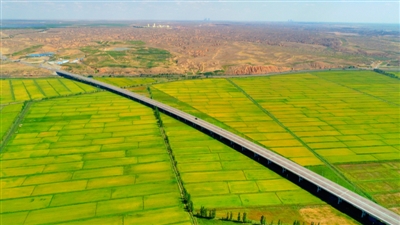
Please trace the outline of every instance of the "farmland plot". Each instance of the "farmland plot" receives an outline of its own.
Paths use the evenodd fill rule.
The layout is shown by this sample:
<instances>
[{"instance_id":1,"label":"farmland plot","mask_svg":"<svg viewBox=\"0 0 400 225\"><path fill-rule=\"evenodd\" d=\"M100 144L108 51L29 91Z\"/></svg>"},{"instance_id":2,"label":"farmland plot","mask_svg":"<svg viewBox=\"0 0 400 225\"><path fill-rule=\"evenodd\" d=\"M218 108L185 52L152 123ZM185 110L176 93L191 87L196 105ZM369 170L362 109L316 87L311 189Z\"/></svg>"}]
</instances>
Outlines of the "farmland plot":
<instances>
[{"instance_id":1,"label":"farmland plot","mask_svg":"<svg viewBox=\"0 0 400 225\"><path fill-rule=\"evenodd\" d=\"M1 104L7 104L11 102L20 102L28 100L35 100L42 99L48 97L52 97L68 95L91 92L98 90L91 86L76 82L65 79L53 78L44 78L42 79L10 79L0 80L1 90Z\"/></svg>"},{"instance_id":2,"label":"farmland plot","mask_svg":"<svg viewBox=\"0 0 400 225\"><path fill-rule=\"evenodd\" d=\"M253 220L257 220L261 217L256 212L261 212L268 215L276 207L281 207L283 211L291 209L297 213L304 207L311 205L316 209L320 209L324 208L324 212L335 211L320 200L279 175L233 149L190 127L168 116L162 115L163 125L175 158L177 162L177 166L186 189L191 196L196 212L202 206L209 208L216 208L218 212L221 212L219 217L224 217L226 212L234 211L236 216L237 212L247 211ZM268 220L280 220L288 224L293 222L293 215L280 217L282 214L269 215ZM343 220L347 224L352 224L352 220L342 214L338 213L337 218ZM319 221L325 217L321 214L314 217L314 221ZM305 217L299 216L299 220L306 221Z\"/></svg>"},{"instance_id":3,"label":"farmland plot","mask_svg":"<svg viewBox=\"0 0 400 225\"><path fill-rule=\"evenodd\" d=\"M303 166L307 166L312 170L360 194L375 199L375 194L357 183L353 178L347 176L344 171L338 167L342 164L391 161L400 159L399 144L399 101L395 94L400 87L398 80L375 73L362 71L340 72L335 71L331 73L302 74L278 76L230 79L232 83L223 79L215 79L177 82L166 84L155 85L156 90L160 93L158 99L188 112L199 111L198 116L218 125L223 124L234 130ZM385 205L384 200L380 200L381 204ZM381 179L378 174L375 179ZM398 193L394 187L392 191ZM399 175L393 175L398 179Z\"/></svg>"},{"instance_id":4,"label":"farmland plot","mask_svg":"<svg viewBox=\"0 0 400 225\"><path fill-rule=\"evenodd\" d=\"M2 163L1 178L2 198L0 204L2 205L0 217L4 224L70 223L95 224L121 223L130 224L157 224L174 223L191 224L189 215L185 212L175 176L171 168L171 163L153 113L152 109L110 93L101 92L93 94L42 101L33 103L21 125L2 151L1 156Z\"/></svg>"},{"instance_id":5,"label":"farmland plot","mask_svg":"<svg viewBox=\"0 0 400 225\"><path fill-rule=\"evenodd\" d=\"M1 119L0 134L0 139L2 140L10 128L14 121L15 121L23 106L23 104L14 104L12 105L4 106L0 108Z\"/></svg>"}]
</instances>

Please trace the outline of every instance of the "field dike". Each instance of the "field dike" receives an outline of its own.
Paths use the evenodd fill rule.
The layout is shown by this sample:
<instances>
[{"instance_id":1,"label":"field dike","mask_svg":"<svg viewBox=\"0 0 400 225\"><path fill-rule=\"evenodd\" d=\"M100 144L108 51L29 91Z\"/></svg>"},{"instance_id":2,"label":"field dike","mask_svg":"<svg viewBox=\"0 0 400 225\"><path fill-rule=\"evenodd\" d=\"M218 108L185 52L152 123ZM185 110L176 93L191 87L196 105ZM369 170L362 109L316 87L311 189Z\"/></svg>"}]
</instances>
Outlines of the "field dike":
<instances>
[{"instance_id":1,"label":"field dike","mask_svg":"<svg viewBox=\"0 0 400 225\"><path fill-rule=\"evenodd\" d=\"M322 157L315 153L313 149L311 148L295 134L289 129L285 126L271 113L262 107L249 95L240 87L235 83L229 79L226 80L230 82L230 83L243 93L249 100L261 110L269 116L278 124L289 133L305 147L311 152L320 160L324 163L329 170L338 178L338 180L334 179L328 178L329 179L348 189L352 190L358 194L371 200L372 198L346 178L334 167ZM317 173L321 171L316 170L318 171L312 171L315 172ZM323 173L319 175L323 176Z\"/></svg>"},{"instance_id":2,"label":"field dike","mask_svg":"<svg viewBox=\"0 0 400 225\"><path fill-rule=\"evenodd\" d=\"M192 223L192 224L196 225L198 224L196 219L193 214L193 207L192 209L193 204L190 199L190 195L186 190L183 184L183 182L177 167L177 162L174 155L171 147L169 143L168 137L164 129L162 119L160 115L160 113L156 107L154 110L153 108L154 115L157 120L157 124L160 130L161 136L162 136L170 159L171 165L173 169L177 182L182 200L185 204L186 210L190 216ZM150 98L152 98L152 94L150 88L146 88L150 96Z\"/></svg>"}]
</instances>

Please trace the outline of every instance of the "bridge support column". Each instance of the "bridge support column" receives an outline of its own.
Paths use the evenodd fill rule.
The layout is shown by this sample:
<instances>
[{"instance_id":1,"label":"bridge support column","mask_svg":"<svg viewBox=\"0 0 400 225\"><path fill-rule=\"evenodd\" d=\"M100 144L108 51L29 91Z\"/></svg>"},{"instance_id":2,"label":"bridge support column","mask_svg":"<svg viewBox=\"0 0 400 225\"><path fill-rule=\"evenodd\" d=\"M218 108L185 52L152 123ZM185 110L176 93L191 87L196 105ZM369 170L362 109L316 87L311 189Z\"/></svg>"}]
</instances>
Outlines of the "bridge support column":
<instances>
[{"instance_id":1,"label":"bridge support column","mask_svg":"<svg viewBox=\"0 0 400 225\"><path fill-rule=\"evenodd\" d=\"M317 193L321 191L321 189L318 185L317 188Z\"/></svg>"},{"instance_id":2,"label":"bridge support column","mask_svg":"<svg viewBox=\"0 0 400 225\"><path fill-rule=\"evenodd\" d=\"M304 179L302 177L299 177L298 182L300 182Z\"/></svg>"},{"instance_id":3,"label":"bridge support column","mask_svg":"<svg viewBox=\"0 0 400 225\"><path fill-rule=\"evenodd\" d=\"M272 163L271 162L270 160L267 160L267 163L268 165Z\"/></svg>"},{"instance_id":4,"label":"bridge support column","mask_svg":"<svg viewBox=\"0 0 400 225\"><path fill-rule=\"evenodd\" d=\"M282 173L285 173L286 171L286 169L284 168L282 168Z\"/></svg>"},{"instance_id":5,"label":"bridge support column","mask_svg":"<svg viewBox=\"0 0 400 225\"><path fill-rule=\"evenodd\" d=\"M241 149L242 153L244 151L244 147L242 145Z\"/></svg>"},{"instance_id":6,"label":"bridge support column","mask_svg":"<svg viewBox=\"0 0 400 225\"><path fill-rule=\"evenodd\" d=\"M366 215L365 211L362 211L361 218L362 218Z\"/></svg>"},{"instance_id":7,"label":"bridge support column","mask_svg":"<svg viewBox=\"0 0 400 225\"><path fill-rule=\"evenodd\" d=\"M343 201L342 200L341 198L338 198L337 204L339 204Z\"/></svg>"},{"instance_id":8,"label":"bridge support column","mask_svg":"<svg viewBox=\"0 0 400 225\"><path fill-rule=\"evenodd\" d=\"M253 154L253 158L258 158L258 154L254 153Z\"/></svg>"}]
</instances>

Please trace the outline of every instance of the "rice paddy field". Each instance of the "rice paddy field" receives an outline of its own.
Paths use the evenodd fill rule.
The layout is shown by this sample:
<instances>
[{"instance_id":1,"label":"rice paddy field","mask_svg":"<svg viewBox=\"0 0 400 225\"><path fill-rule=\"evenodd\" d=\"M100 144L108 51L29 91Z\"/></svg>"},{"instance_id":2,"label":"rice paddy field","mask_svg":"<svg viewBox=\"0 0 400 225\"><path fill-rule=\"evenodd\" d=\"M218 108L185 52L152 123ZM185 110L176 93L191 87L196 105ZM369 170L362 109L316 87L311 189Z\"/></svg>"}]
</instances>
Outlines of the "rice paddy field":
<instances>
[{"instance_id":1,"label":"rice paddy field","mask_svg":"<svg viewBox=\"0 0 400 225\"><path fill-rule=\"evenodd\" d=\"M18 128L1 152L2 169L0 174L2 193L0 218L3 224L113 224L136 224L192 224L189 215L184 209L180 193L167 150L154 116L152 109L113 94L105 92L33 102Z\"/></svg>"},{"instance_id":2,"label":"rice paddy field","mask_svg":"<svg viewBox=\"0 0 400 225\"><path fill-rule=\"evenodd\" d=\"M400 205L398 198L400 192L398 162L400 157L399 126L399 104L398 91L400 87L399 80L368 71L333 71L315 73L262 77L225 79L210 79L174 82L165 84L154 85L152 90L154 98L196 115L218 125L222 124L237 133L263 145L279 154L332 180L397 212ZM356 175L358 168L368 168L369 164L382 165L368 171L367 179ZM383 183L385 187L372 189L373 183L367 184L367 182Z\"/></svg>"},{"instance_id":3,"label":"rice paddy field","mask_svg":"<svg viewBox=\"0 0 400 225\"><path fill-rule=\"evenodd\" d=\"M281 220L285 224L290 224L296 219L310 223L306 215L300 215L304 208L311 206L313 211L317 212L314 222L325 220L327 215L336 217L338 224L355 224L355 222L320 200L279 175L258 163L203 133L191 127L168 116L162 115L163 125L175 158L179 172L185 187L194 203L194 208L198 210L202 206L209 208L217 208L221 218L226 216L226 212L234 211L235 217L238 212L248 212L250 219L257 221L261 215L268 215L268 222ZM278 208L287 213L270 213ZM331 225L337 222L331 221Z\"/></svg>"},{"instance_id":4,"label":"rice paddy field","mask_svg":"<svg viewBox=\"0 0 400 225\"><path fill-rule=\"evenodd\" d=\"M14 122L21 110L23 106L23 104L21 103L19 104L15 104L4 106L3 105L0 109L1 118L0 119L1 124L0 129L0 138L3 142L3 137L5 136L13 122Z\"/></svg>"},{"instance_id":5,"label":"rice paddy field","mask_svg":"<svg viewBox=\"0 0 400 225\"><path fill-rule=\"evenodd\" d=\"M45 78L43 79L39 78L37 79L0 79L1 94L0 99L1 105L7 104L13 102L21 102L29 100L36 100L51 97L56 97L77 94L97 91L97 89L91 86L85 85L81 83L65 79L53 78Z\"/></svg>"},{"instance_id":6,"label":"rice paddy field","mask_svg":"<svg viewBox=\"0 0 400 225\"><path fill-rule=\"evenodd\" d=\"M194 224L183 203L181 185L190 193L196 212L201 206L216 208L218 217L225 217L226 212L247 212L250 218L256 221L265 214L268 222L280 220L291 225L295 219L306 223L317 222L324 224L358 224L355 221L251 159L210 137L166 115L161 115L162 123L158 121L152 109L135 102L81 83L60 78L36 79L1 79L1 136L3 141L1 149L1 179L0 220L5 224ZM263 77L219 79L188 80L157 84L159 78L126 78L104 77L96 79L127 89L163 102L199 117L266 147L396 212L400 213L399 150L399 80L368 71L333 71L324 72ZM218 221L198 219L198 224L210 224ZM168 144L171 148L176 164L171 161Z\"/></svg>"}]
</instances>

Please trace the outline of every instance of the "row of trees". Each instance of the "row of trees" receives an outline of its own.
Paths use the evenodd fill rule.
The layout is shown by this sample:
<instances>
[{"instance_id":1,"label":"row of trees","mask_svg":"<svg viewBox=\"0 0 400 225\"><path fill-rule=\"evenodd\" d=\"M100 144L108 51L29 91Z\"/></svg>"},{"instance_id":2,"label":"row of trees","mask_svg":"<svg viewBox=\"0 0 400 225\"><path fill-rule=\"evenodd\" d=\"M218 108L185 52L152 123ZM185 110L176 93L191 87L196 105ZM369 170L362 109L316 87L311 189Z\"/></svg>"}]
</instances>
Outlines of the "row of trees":
<instances>
[{"instance_id":1,"label":"row of trees","mask_svg":"<svg viewBox=\"0 0 400 225\"><path fill-rule=\"evenodd\" d=\"M376 72L384 75L387 76L398 79L400 79L400 78L396 76L396 75L380 69L373 69L375 70L372 70Z\"/></svg>"},{"instance_id":2,"label":"row of trees","mask_svg":"<svg viewBox=\"0 0 400 225\"><path fill-rule=\"evenodd\" d=\"M216 218L216 209L208 209L203 206L201 206L200 211L197 215L199 217L212 219Z\"/></svg>"},{"instance_id":3,"label":"row of trees","mask_svg":"<svg viewBox=\"0 0 400 225\"><path fill-rule=\"evenodd\" d=\"M237 216L237 220L235 221L240 222L241 222L245 223L250 222L247 217L247 213L245 211L242 215L242 216L241 218L241 213L239 212ZM228 213L227 211L226 217L222 219L229 221L234 221L233 217L233 213L232 212Z\"/></svg>"},{"instance_id":4,"label":"row of trees","mask_svg":"<svg viewBox=\"0 0 400 225\"><path fill-rule=\"evenodd\" d=\"M176 167L177 166L177 162L174 154L170 145L168 137L165 133L163 126L163 124L160 113L157 107L154 110L154 114L157 120L157 122L164 135L163 135L167 150L171 157L174 165L176 174L178 181L181 185L180 185L182 188L183 202L186 206L187 211L191 213L194 211L194 207L193 202L192 202L190 193L188 193L184 186L179 172ZM150 88L148 88L148 91L151 97L152 97Z\"/></svg>"}]
</instances>

